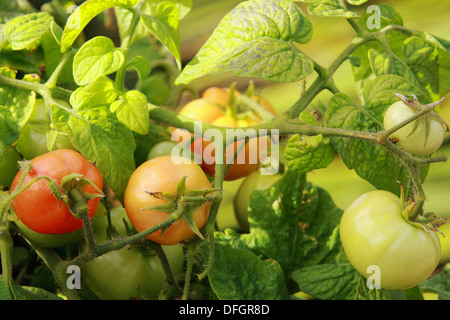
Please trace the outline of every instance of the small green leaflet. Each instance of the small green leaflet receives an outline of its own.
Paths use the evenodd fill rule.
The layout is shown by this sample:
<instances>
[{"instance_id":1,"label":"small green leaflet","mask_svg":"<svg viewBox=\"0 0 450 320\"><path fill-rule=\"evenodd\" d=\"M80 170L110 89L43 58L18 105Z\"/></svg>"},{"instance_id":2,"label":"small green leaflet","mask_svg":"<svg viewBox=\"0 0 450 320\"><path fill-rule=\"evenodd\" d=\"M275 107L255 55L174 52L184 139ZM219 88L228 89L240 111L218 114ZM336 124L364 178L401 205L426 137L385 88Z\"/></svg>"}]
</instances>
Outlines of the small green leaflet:
<instances>
[{"instance_id":1,"label":"small green leaflet","mask_svg":"<svg viewBox=\"0 0 450 320\"><path fill-rule=\"evenodd\" d=\"M63 35L61 41L61 51L63 52L67 50L73 43L82 31L86 26L93 18L107 9L117 6L126 8L131 7L137 4L140 0L88 0L78 7L76 9L68 18L65 26L63 31Z\"/></svg>"},{"instance_id":2,"label":"small green leaflet","mask_svg":"<svg viewBox=\"0 0 450 320\"><path fill-rule=\"evenodd\" d=\"M179 20L178 9L176 5L168 1L163 1L153 10L151 15L141 14L141 21L146 28L163 44L164 44L176 60L179 68L181 69L181 65L180 42L178 28Z\"/></svg>"},{"instance_id":3,"label":"small green leaflet","mask_svg":"<svg viewBox=\"0 0 450 320\"><path fill-rule=\"evenodd\" d=\"M289 168L293 169L299 173L305 173L316 169L325 168L334 160L334 148L329 137L325 137L321 134L313 136L309 136L296 134L289 138L289 140L284 152L285 159ZM309 110L305 110L300 115L300 119L304 124L311 125L319 125L319 122Z\"/></svg>"},{"instance_id":4,"label":"small green leaflet","mask_svg":"<svg viewBox=\"0 0 450 320\"><path fill-rule=\"evenodd\" d=\"M2 86L0 89L0 105L5 107L10 110L13 116L15 121L20 128L24 126L28 120L32 112L36 97L35 92L25 90L10 86ZM15 72L8 68L4 67L0 67L0 75L6 77L10 78L15 79ZM24 79L30 81L30 76L25 76Z\"/></svg>"},{"instance_id":5,"label":"small green leaflet","mask_svg":"<svg viewBox=\"0 0 450 320\"><path fill-rule=\"evenodd\" d=\"M126 92L124 96L120 99L112 103L110 107L111 108L111 112L115 112L117 117L119 121L126 125L128 128L137 133L143 135L147 134L149 132L150 122L148 108L148 102L146 96L138 90L131 90Z\"/></svg>"},{"instance_id":6,"label":"small green leaflet","mask_svg":"<svg viewBox=\"0 0 450 320\"><path fill-rule=\"evenodd\" d=\"M38 12L16 17L6 23L3 28L2 32L2 36L8 40L13 50L31 49L38 45L43 35L50 29L50 25L54 18L49 14L45 12Z\"/></svg>"},{"instance_id":7,"label":"small green leaflet","mask_svg":"<svg viewBox=\"0 0 450 320\"><path fill-rule=\"evenodd\" d=\"M224 17L209 39L202 47L194 58L184 69L176 80L176 84L187 83L199 77L206 75L214 75L231 71L240 76L246 76L260 78L276 82L288 82L301 80L313 72L313 62L292 43L307 43L312 37L312 25L297 5L292 1L249 0L241 3L237 6Z\"/></svg>"},{"instance_id":8,"label":"small green leaflet","mask_svg":"<svg viewBox=\"0 0 450 320\"><path fill-rule=\"evenodd\" d=\"M71 133L71 141L76 148L89 160L95 162L102 174L108 184L116 194L118 198L122 200L125 192L125 188L130 177L135 168L134 156L135 144L133 133L125 127L122 123L118 121L114 114L110 112L109 106L98 106L87 109L77 110L76 114L71 114L68 123Z\"/></svg>"},{"instance_id":9,"label":"small green leaflet","mask_svg":"<svg viewBox=\"0 0 450 320\"><path fill-rule=\"evenodd\" d=\"M80 86L85 85L93 81L99 76L111 74L119 69L124 63L125 59L124 55L120 49L117 49L111 39L103 36L97 36L83 44L83 45L78 51L74 58L73 67L73 75L76 83Z\"/></svg>"},{"instance_id":10,"label":"small green leaflet","mask_svg":"<svg viewBox=\"0 0 450 320\"><path fill-rule=\"evenodd\" d=\"M0 105L0 158L6 153L7 147L11 145L18 139L19 133L19 129L11 112L8 108Z\"/></svg>"},{"instance_id":11,"label":"small green leaflet","mask_svg":"<svg viewBox=\"0 0 450 320\"><path fill-rule=\"evenodd\" d=\"M80 109L85 108L87 109L91 106L106 105L111 103L115 100L117 96L117 92L114 84L112 80L105 76L98 76L95 80L83 87L77 88L71 95L70 99L70 103L74 109Z\"/></svg>"}]
</instances>

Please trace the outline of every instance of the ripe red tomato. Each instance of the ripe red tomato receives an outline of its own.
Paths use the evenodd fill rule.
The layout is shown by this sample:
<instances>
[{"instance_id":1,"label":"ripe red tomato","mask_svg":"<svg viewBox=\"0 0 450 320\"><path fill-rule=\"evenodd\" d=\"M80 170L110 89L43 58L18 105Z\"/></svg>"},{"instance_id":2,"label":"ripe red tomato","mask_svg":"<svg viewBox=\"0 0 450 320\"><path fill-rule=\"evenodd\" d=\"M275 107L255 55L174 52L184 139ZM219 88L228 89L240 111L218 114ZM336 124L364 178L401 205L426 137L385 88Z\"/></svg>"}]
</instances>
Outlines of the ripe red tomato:
<instances>
[{"instance_id":1,"label":"ripe red tomato","mask_svg":"<svg viewBox=\"0 0 450 320\"><path fill-rule=\"evenodd\" d=\"M50 190L48 186L48 181L44 180L38 180L12 200L12 206L19 219L29 228L37 232L47 234L62 234L72 232L81 229L83 226L82 220L74 217L64 203L60 203ZM45 176L55 180L59 185L63 177L73 173L77 173L92 181L101 191L103 187L102 175L95 165L90 162L79 153L75 151L66 149L60 149L42 155L35 158L31 161L33 167L24 179L24 185L33 179L40 176ZM89 217L93 217L97 209L99 197L87 201ZM11 191L15 190L22 176L22 170L20 170L14 179L11 186ZM83 189L87 192L94 194L99 192L92 186L90 185Z\"/></svg>"},{"instance_id":2,"label":"ripe red tomato","mask_svg":"<svg viewBox=\"0 0 450 320\"><path fill-rule=\"evenodd\" d=\"M181 179L186 176L186 188L189 190L203 190L213 188L206 175L198 165L186 158L167 156L161 156L147 161L137 168L131 176L126 189L124 202L126 211L132 225L140 232L166 220L169 216L171 212L167 212L152 210L142 210L142 208L146 208L167 203L166 200L156 198L147 192L162 192L175 193L178 184ZM161 230L154 232L147 237L153 241L165 245L172 245L188 239L192 237L194 233L189 227L185 220L181 218L170 226L165 232L161 234ZM208 202L192 214L199 231L204 226L208 218L210 210L210 203Z\"/></svg>"}]
</instances>

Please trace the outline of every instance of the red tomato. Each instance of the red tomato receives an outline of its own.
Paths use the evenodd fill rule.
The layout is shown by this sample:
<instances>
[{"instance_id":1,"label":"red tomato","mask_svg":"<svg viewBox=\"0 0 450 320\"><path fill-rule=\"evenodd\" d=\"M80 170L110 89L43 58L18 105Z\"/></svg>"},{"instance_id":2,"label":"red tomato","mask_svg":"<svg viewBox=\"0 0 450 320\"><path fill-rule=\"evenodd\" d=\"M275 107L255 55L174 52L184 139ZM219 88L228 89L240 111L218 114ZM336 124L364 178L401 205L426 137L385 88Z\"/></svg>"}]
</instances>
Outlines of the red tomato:
<instances>
[{"instance_id":1,"label":"red tomato","mask_svg":"<svg viewBox=\"0 0 450 320\"><path fill-rule=\"evenodd\" d=\"M82 220L74 217L70 212L66 205L58 200L49 189L47 180L39 180L15 197L12 203L12 207L19 218L27 227L37 232L47 234L62 234L72 232L81 229L83 226ZM45 176L54 180L60 184L63 177L73 173L79 173L92 182L102 191L103 185L103 181L100 171L90 162L79 153L75 151L66 149L61 149L41 155L35 158L31 161L33 167L25 178L23 186L36 177ZM87 201L89 217L93 217L97 209L99 197ZM21 169L14 179L11 186L11 191L15 190L23 174ZM93 186L89 185L84 190L87 192L94 194L98 192Z\"/></svg>"}]
</instances>

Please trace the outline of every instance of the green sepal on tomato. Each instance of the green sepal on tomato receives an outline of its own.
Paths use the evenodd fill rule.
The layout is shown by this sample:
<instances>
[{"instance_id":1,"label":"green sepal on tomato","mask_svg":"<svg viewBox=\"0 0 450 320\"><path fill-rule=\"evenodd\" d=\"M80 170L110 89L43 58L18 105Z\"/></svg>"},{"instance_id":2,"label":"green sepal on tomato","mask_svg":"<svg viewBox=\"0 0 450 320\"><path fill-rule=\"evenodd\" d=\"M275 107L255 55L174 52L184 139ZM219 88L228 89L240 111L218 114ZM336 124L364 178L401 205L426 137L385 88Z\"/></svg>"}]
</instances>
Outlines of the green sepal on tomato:
<instances>
[{"instance_id":1,"label":"green sepal on tomato","mask_svg":"<svg viewBox=\"0 0 450 320\"><path fill-rule=\"evenodd\" d=\"M27 123L21 130L17 144L17 148L25 159L32 159L47 152L60 149L68 149L75 150L75 148L72 144L69 139L64 133L58 132L52 128L51 120L46 107L44 98L37 98L32 113ZM50 134L57 134L50 148L48 142ZM56 99L58 103L69 108L68 103L62 100Z\"/></svg>"},{"instance_id":2,"label":"green sepal on tomato","mask_svg":"<svg viewBox=\"0 0 450 320\"><path fill-rule=\"evenodd\" d=\"M90 261L82 267L82 271L83 279L93 293L99 298L103 300L113 300L148 299L154 300L158 298L161 292L166 287L166 279L163 267L158 257L153 253L136 246L126 246L120 249L108 252ZM184 251L182 245L175 245L171 246L162 246L168 260L175 279L183 274L184 266ZM119 206L111 209L110 214L111 222L116 232L115 236L127 236L127 230L132 227L124 208ZM108 239L107 235L108 221L106 214L93 217L91 224L97 244L104 244Z\"/></svg>"}]
</instances>

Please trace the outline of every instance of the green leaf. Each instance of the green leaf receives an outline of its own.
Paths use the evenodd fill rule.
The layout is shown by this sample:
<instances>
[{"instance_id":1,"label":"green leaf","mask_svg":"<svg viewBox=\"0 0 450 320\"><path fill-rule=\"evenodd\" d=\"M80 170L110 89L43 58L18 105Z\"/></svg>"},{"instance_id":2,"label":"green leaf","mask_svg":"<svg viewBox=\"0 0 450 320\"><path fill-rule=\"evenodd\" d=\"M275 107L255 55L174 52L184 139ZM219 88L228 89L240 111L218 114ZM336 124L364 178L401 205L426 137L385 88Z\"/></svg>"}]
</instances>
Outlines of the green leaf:
<instances>
[{"instance_id":1,"label":"green leaf","mask_svg":"<svg viewBox=\"0 0 450 320\"><path fill-rule=\"evenodd\" d=\"M115 8L115 12L120 38L123 41L128 34L130 24L133 17L133 13L128 10L117 7ZM176 6L178 10L178 18L179 20L183 19L186 15L192 8L192 0L172 0L168 1L163 2L169 2ZM164 1L158 0L145 0L142 2L142 6L139 10L139 15L146 15L153 16L157 6ZM147 36L151 33L151 30L145 27L141 20L139 21L132 38L130 43L134 43L134 42ZM171 6L166 4L162 6ZM178 26L178 21L176 23Z\"/></svg>"},{"instance_id":2,"label":"green leaf","mask_svg":"<svg viewBox=\"0 0 450 320\"><path fill-rule=\"evenodd\" d=\"M422 38L413 36L404 41L403 50L405 57L407 63L410 67L424 91L428 92L431 101L436 101L441 98L439 87L440 83L439 72L439 63L438 59L439 53L437 48L433 44Z\"/></svg>"},{"instance_id":3,"label":"green leaf","mask_svg":"<svg viewBox=\"0 0 450 320\"><path fill-rule=\"evenodd\" d=\"M118 121L114 114L110 112L108 106L99 106L88 109L77 110L76 114L70 115L68 124L71 131L71 141L76 148L89 160L96 163L104 178L108 184L116 194L119 199L123 199L125 190L128 180L135 168L135 165L133 156L135 148L134 138L132 132L125 127L122 123Z\"/></svg>"},{"instance_id":4,"label":"green leaf","mask_svg":"<svg viewBox=\"0 0 450 320\"><path fill-rule=\"evenodd\" d=\"M41 47L44 54L44 59L46 68L45 72L48 79L51 75L59 64L63 56L60 45L61 38L62 34L62 30L56 23L52 22L52 26L50 30L42 36ZM74 57L72 55L63 68L58 78L57 84L73 85L74 80L72 70L73 61Z\"/></svg>"},{"instance_id":5,"label":"green leaf","mask_svg":"<svg viewBox=\"0 0 450 320\"><path fill-rule=\"evenodd\" d=\"M176 80L177 84L186 83L205 75L214 75L232 71L241 76L257 77L276 82L288 82L301 80L313 72L313 62L295 46L292 42L303 43L308 42L312 35L312 25L298 6L292 1L251 0L239 4L223 18L211 36L185 68Z\"/></svg>"},{"instance_id":6,"label":"green leaf","mask_svg":"<svg viewBox=\"0 0 450 320\"><path fill-rule=\"evenodd\" d=\"M136 56L128 63L127 64L127 68L133 68L137 73L140 79L140 80L144 80L150 75L151 71L151 66L150 62L143 57L141 56Z\"/></svg>"},{"instance_id":7,"label":"green leaf","mask_svg":"<svg viewBox=\"0 0 450 320\"><path fill-rule=\"evenodd\" d=\"M63 35L61 41L61 51L64 52L70 47L79 35L86 26L93 18L107 9L118 6L125 8L131 7L137 4L140 0L88 0L74 10L67 20L66 24L63 31Z\"/></svg>"},{"instance_id":8,"label":"green leaf","mask_svg":"<svg viewBox=\"0 0 450 320\"><path fill-rule=\"evenodd\" d=\"M382 130L382 116L386 108L395 101L395 96L391 93L396 92L406 95L410 93L417 93L413 85L407 83L403 78L396 76L381 76L372 81L366 91L366 106L361 106L352 101L347 95L339 93L333 96L329 103L327 115L327 123L328 127L354 130L368 132L376 132ZM406 190L409 183L406 169L398 161L394 155L389 152L383 147L374 142L356 139L335 138L332 141L336 150L348 168L355 170L356 174L370 183L378 189L387 190L399 195L400 187L397 181L401 181ZM427 173L428 166L424 166L421 173L424 180Z\"/></svg>"},{"instance_id":9,"label":"green leaf","mask_svg":"<svg viewBox=\"0 0 450 320\"><path fill-rule=\"evenodd\" d=\"M297 134L289 138L289 140L284 152L284 156L288 167L300 173L305 173L316 169L325 168L334 160L334 149L329 137L324 137L320 134L315 136L301 136Z\"/></svg>"},{"instance_id":10,"label":"green leaf","mask_svg":"<svg viewBox=\"0 0 450 320\"><path fill-rule=\"evenodd\" d=\"M311 15L315 15L321 17L327 16L336 17L354 18L359 16L355 12L349 11L337 0L302 0L308 4L308 11Z\"/></svg>"},{"instance_id":11,"label":"green leaf","mask_svg":"<svg viewBox=\"0 0 450 320\"><path fill-rule=\"evenodd\" d=\"M35 92L21 89L11 86L2 86L0 89L0 105L8 108L11 112L19 128L21 128L25 125L29 118L32 112L36 97ZM0 67L0 75L6 77L13 79L15 79L15 72L8 68Z\"/></svg>"},{"instance_id":12,"label":"green leaf","mask_svg":"<svg viewBox=\"0 0 450 320\"><path fill-rule=\"evenodd\" d=\"M13 50L31 49L37 47L43 35L50 29L50 25L54 18L49 14L45 12L38 12L16 17L5 24L2 31L2 35L8 40Z\"/></svg>"},{"instance_id":13,"label":"green leaf","mask_svg":"<svg viewBox=\"0 0 450 320\"><path fill-rule=\"evenodd\" d=\"M431 278L422 283L419 287L424 291L430 291L438 293L439 300L450 300L450 265L448 262L440 272L436 274Z\"/></svg>"},{"instance_id":14,"label":"green leaf","mask_svg":"<svg viewBox=\"0 0 450 320\"><path fill-rule=\"evenodd\" d=\"M117 96L117 92L114 83L108 77L104 76L100 76L84 87L80 87L74 91L71 95L70 100L70 104L76 109L80 109L92 107L102 105L106 105L111 103L115 100Z\"/></svg>"},{"instance_id":15,"label":"green leaf","mask_svg":"<svg viewBox=\"0 0 450 320\"><path fill-rule=\"evenodd\" d=\"M282 270L279 264L275 261L270 259L262 260L250 251L241 249L228 247L216 242L215 247L214 265L208 276L211 287L219 299L224 300L283 300L288 298L288 294L286 289ZM208 261L207 255L208 251L207 247L209 243L204 241L201 248L202 261Z\"/></svg>"},{"instance_id":16,"label":"green leaf","mask_svg":"<svg viewBox=\"0 0 450 320\"><path fill-rule=\"evenodd\" d=\"M4 155L7 147L13 144L18 139L19 133L19 129L11 112L8 108L0 105L0 156Z\"/></svg>"},{"instance_id":17,"label":"green leaf","mask_svg":"<svg viewBox=\"0 0 450 320\"><path fill-rule=\"evenodd\" d=\"M78 51L74 58L73 67L73 73L75 81L79 86L85 85L91 82L101 75L108 75L116 71L124 64L125 58L121 50L115 47L113 41L109 38L102 36L97 36L83 44L81 48Z\"/></svg>"},{"instance_id":18,"label":"green leaf","mask_svg":"<svg viewBox=\"0 0 450 320\"><path fill-rule=\"evenodd\" d=\"M147 134L149 131L150 122L148 108L148 102L146 96L142 93L136 90L131 90L127 92L123 95L120 100L113 102L110 107L111 108L111 112L115 112L117 117L119 121L126 125L128 128L137 133L143 135Z\"/></svg>"},{"instance_id":19,"label":"green leaf","mask_svg":"<svg viewBox=\"0 0 450 320\"><path fill-rule=\"evenodd\" d=\"M177 62L179 67L181 68L180 41L179 37L178 24L179 24L178 9L176 5L168 1L163 1L153 10L151 15L141 14L141 21L146 28L164 45L165 45L171 54L173 55Z\"/></svg>"},{"instance_id":20,"label":"green leaf","mask_svg":"<svg viewBox=\"0 0 450 320\"><path fill-rule=\"evenodd\" d=\"M295 270L292 274L292 278L299 286L300 290L320 299L327 300L350 300L354 299L355 293L355 288L357 287L360 276L358 272L354 269L352 265L348 263L349 264L325 264L309 266Z\"/></svg>"},{"instance_id":21,"label":"green leaf","mask_svg":"<svg viewBox=\"0 0 450 320\"><path fill-rule=\"evenodd\" d=\"M376 7L379 12L375 12L371 11L365 12L358 21L360 25L366 29L371 32L375 32L387 26L392 24L403 25L403 20L399 13L390 5L381 3L376 5ZM378 19L379 16L379 24L376 28L372 28L373 21L372 20L375 14Z\"/></svg>"}]
</instances>

